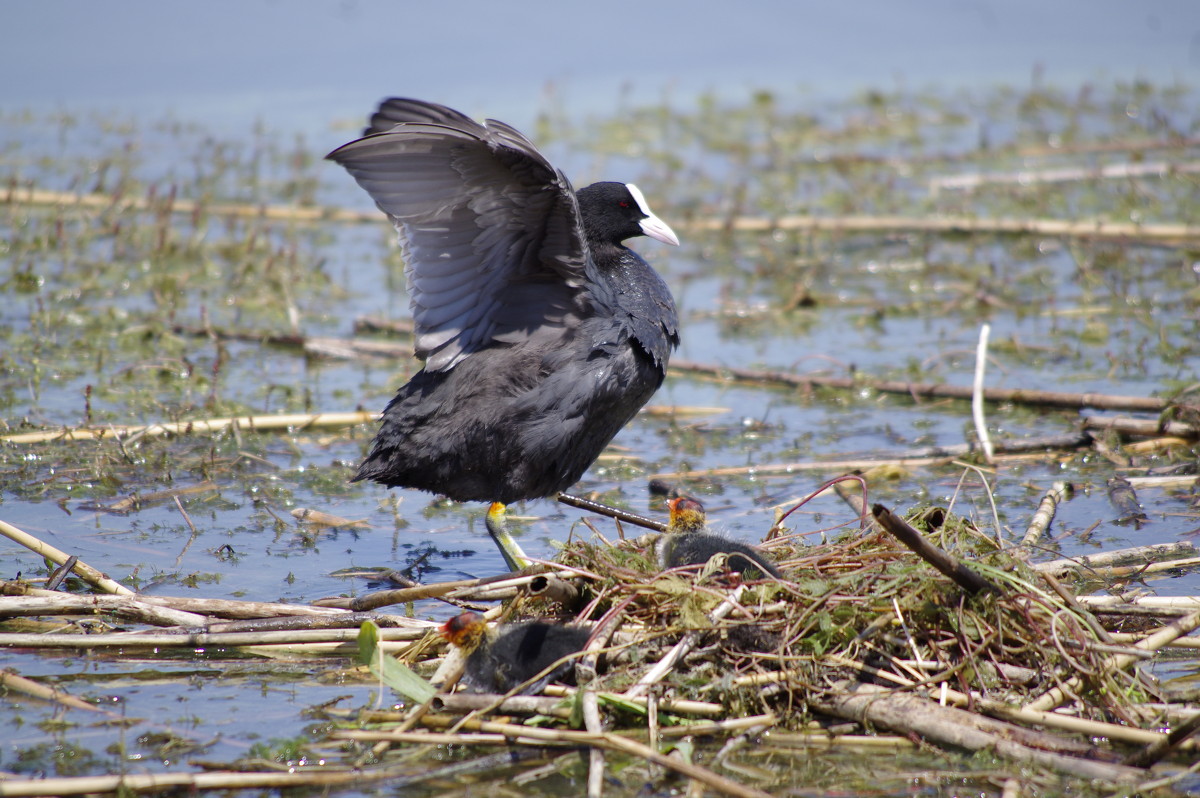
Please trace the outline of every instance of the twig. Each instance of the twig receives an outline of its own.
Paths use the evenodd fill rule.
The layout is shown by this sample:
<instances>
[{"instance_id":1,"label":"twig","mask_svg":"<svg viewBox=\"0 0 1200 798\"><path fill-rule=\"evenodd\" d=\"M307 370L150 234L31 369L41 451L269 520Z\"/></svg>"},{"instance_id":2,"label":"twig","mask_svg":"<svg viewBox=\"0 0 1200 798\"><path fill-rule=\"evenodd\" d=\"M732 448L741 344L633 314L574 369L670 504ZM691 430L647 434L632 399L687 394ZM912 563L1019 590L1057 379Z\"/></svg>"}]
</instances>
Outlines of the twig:
<instances>
[{"instance_id":1,"label":"twig","mask_svg":"<svg viewBox=\"0 0 1200 798\"><path fill-rule=\"evenodd\" d=\"M0 520L0 534L28 548L37 554L61 566L71 556L6 522ZM106 593L121 595L134 595L133 591L81 561L77 561L73 570L85 581Z\"/></svg>"},{"instance_id":2,"label":"twig","mask_svg":"<svg viewBox=\"0 0 1200 798\"><path fill-rule=\"evenodd\" d=\"M595 501L563 492L555 496L559 502L573 507L660 532L666 531L667 527L665 523L626 511Z\"/></svg>"},{"instance_id":3,"label":"twig","mask_svg":"<svg viewBox=\"0 0 1200 798\"><path fill-rule=\"evenodd\" d=\"M719 379L783 385L808 390L820 387L854 390L867 388L881 392L908 395L914 398L950 398L970 400L973 394L972 387L929 383L914 383L853 377L829 377L798 375L787 372L760 370L676 360L671 360L670 369L677 373L701 375ZM1074 393L1016 389L993 389L984 389L983 394L986 401L1039 406L1051 406L1075 409L1092 408L1160 413L1169 405L1166 400L1153 397L1124 396L1090 393Z\"/></svg>"},{"instance_id":4,"label":"twig","mask_svg":"<svg viewBox=\"0 0 1200 798\"><path fill-rule=\"evenodd\" d=\"M875 519L886 530L940 572L951 579L969 593L993 592L1001 593L998 587L939 548L928 542L920 533L881 504L875 504L872 509Z\"/></svg>"}]
</instances>

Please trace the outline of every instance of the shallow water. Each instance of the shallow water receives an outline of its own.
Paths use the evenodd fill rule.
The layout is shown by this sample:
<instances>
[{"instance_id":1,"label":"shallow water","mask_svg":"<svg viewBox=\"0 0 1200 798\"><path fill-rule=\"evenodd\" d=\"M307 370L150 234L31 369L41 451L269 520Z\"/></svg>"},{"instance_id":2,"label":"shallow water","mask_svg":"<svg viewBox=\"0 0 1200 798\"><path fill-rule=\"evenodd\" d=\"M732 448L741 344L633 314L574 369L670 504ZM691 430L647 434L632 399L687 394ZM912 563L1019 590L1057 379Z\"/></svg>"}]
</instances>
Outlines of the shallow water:
<instances>
[{"instance_id":1,"label":"shallow water","mask_svg":"<svg viewBox=\"0 0 1200 798\"><path fill-rule=\"evenodd\" d=\"M734 73L684 67L713 59L638 38L656 66L622 96L627 67L550 71L538 63L564 45L510 67L563 82L564 93L548 100L529 82L515 99L469 58L444 75L346 67L347 51L316 80L300 41L265 36L263 26L283 19L270 5L251 5L244 47L232 49L234 65L206 72L201 21L175 18L199 40L171 57L169 36L142 50L128 15L108 18L129 46L70 87L56 63L8 93L0 128L8 179L59 189L170 193L276 204L308 199L321 206L365 208L370 204L347 176L315 159L347 138L377 97L402 90L501 117L528 129L572 175L634 178L685 241L681 249L635 242L674 288L684 322L678 359L810 373L970 383L980 323L993 325L988 386L1137 395L1161 394L1197 381L1200 295L1193 252L1164 247L908 233L846 236L722 235L697 231L690 220L726 217L731 197L745 190L744 212L905 213L972 210L994 215L1055 216L1138 213L1150 221L1197 221L1195 180L1098 181L931 197L928 178L965 171L1088 165L1107 155L1007 155L1006 143L1030 147L1075 136L1109 139L1196 134L1195 96L1184 90L1073 82L1022 105L1033 58L1002 59L970 38L912 59L909 46L877 51L871 64L800 91L821 51L783 56L787 31L838 25L836 16L765 26L778 69L759 68L749 53ZM3 205L5 239L0 268L0 416L15 428L140 423L231 414L379 409L415 366L410 360L330 360L252 342L219 342L171 331L174 325L291 332L290 307L303 334L349 337L359 315L405 316L401 267L385 224L292 226L162 214L93 217ZM146 593L296 602L371 589L351 568L410 567L426 581L485 576L505 570L483 528L482 507L449 505L421 493L346 482L373 432L361 429L144 441L124 452L110 443L59 443L1 450L0 517ZM688 479L717 524L735 537L757 540L788 507L841 469L762 475L753 466L884 456L971 440L967 404L828 390L810 394L672 375L651 403L660 408L719 407L710 413L642 414L577 487L646 514L665 514L646 489L649 475L747 467L746 473ZM52 681L139 721L125 732L21 699L0 711L3 769L63 773L178 769L181 759L234 760L264 741L310 737L307 709L340 696L353 708L375 702L374 686L323 681L311 666L207 655L182 660L111 654L4 652L0 665ZM1006 462L988 477L1004 541L1020 537L1042 491L1061 478L1077 483L1077 495L1061 507L1041 558L1192 538L1200 531L1193 490L1141 489L1147 524L1120 526L1103 488L1115 465L1090 455ZM1146 10L1064 16L1098 28L1047 63L1051 78L1094 72L1107 34L1130 32L1136 56L1106 66L1162 73L1196 66L1180 43L1196 25L1175 3ZM873 485L871 498L902 510L924 502L948 505L995 534L991 505L975 471L953 466L916 470ZM514 506L521 543L532 556L549 557L569 534L588 535L580 512L543 501ZM1079 413L992 405L987 409L993 436L1016 439L1076 431ZM974 46L988 80L933 92L890 92L897 63L917 86L943 76L935 55L960 64ZM207 480L217 488L119 515L88 506ZM819 498L791 517L797 530L830 530L855 520L838 499ZM371 52L381 7L351 3L338 12L363 39L337 47ZM289 514L301 506L367 522L369 530L302 528ZM5 541L6 578L45 573L39 557ZM137 739L167 731L206 746L183 757ZM1200 594L1200 576L1187 574L1147 582L1160 595ZM839 755L813 756L803 779L826 785ZM248 69L251 42L297 73ZM996 155L962 164L947 154L975 151L985 134ZM124 85L117 79L138 69L133 54L162 64ZM817 301L813 307L785 308L801 282ZM440 619L456 610L428 601L411 611ZM895 162L829 164L846 154L887 157ZM679 37L704 16L676 8ZM851 94L861 84L886 85L880 100ZM2 12L48 25L33 6ZM1144 155L1194 160L1194 147ZM963 766L921 758L895 768ZM1012 25L1011 11L992 9L996 29ZM92 108L69 117L47 112L75 104ZM928 788L938 795L957 789L951 777ZM572 793L570 780L536 789ZM910 794L902 777L883 794ZM768 107L745 86L772 92ZM762 143L747 155L738 141Z\"/></svg>"}]
</instances>

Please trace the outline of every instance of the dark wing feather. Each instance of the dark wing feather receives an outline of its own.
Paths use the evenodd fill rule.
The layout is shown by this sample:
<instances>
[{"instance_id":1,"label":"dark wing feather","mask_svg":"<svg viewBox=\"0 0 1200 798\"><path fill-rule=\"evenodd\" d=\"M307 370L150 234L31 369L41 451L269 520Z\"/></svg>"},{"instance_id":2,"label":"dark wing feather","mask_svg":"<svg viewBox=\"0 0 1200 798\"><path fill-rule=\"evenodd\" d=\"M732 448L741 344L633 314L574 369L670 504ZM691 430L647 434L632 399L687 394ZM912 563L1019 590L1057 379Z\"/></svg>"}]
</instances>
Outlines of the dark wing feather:
<instances>
[{"instance_id":1,"label":"dark wing feather","mask_svg":"<svg viewBox=\"0 0 1200 798\"><path fill-rule=\"evenodd\" d=\"M378 109L371 117L368 125L363 132L364 136L387 131L399 124L426 123L469 129L473 127L482 129L481 125L457 111L442 105L423 101L404 98L390 98L381 102Z\"/></svg>"},{"instance_id":2,"label":"dark wing feather","mask_svg":"<svg viewBox=\"0 0 1200 798\"><path fill-rule=\"evenodd\" d=\"M565 176L552 167L525 136L494 119L481 124L442 106L410 100L388 100L372 120L372 130L392 125L346 145L327 156L345 167L394 222L404 247L411 305L416 329L416 356L426 359L426 370L445 370L495 341L518 343L536 330L574 325L584 283L587 250L574 191Z\"/></svg>"}]
</instances>

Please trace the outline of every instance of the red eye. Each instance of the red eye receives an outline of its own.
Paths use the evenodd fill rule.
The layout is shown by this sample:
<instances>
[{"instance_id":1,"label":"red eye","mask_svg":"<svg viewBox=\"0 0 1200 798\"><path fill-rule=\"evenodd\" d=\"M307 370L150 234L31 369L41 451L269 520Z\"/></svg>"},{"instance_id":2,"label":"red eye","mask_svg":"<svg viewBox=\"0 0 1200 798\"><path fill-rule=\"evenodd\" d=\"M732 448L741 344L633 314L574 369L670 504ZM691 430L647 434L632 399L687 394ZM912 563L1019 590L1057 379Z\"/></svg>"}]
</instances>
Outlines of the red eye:
<instances>
[{"instance_id":1,"label":"red eye","mask_svg":"<svg viewBox=\"0 0 1200 798\"><path fill-rule=\"evenodd\" d=\"M629 203L625 201L620 201L619 203L619 207L623 208L627 208L629 207Z\"/></svg>"}]
</instances>

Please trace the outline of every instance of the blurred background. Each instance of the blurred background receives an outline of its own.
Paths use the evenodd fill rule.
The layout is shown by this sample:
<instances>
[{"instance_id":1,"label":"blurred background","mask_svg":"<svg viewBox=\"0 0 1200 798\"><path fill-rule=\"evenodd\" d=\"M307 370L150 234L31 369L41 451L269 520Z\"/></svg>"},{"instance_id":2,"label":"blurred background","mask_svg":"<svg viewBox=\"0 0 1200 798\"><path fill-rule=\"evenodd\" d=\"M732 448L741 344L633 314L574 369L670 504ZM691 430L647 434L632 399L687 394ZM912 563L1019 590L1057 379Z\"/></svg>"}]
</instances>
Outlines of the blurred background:
<instances>
[{"instance_id":1,"label":"blurred background","mask_svg":"<svg viewBox=\"0 0 1200 798\"><path fill-rule=\"evenodd\" d=\"M204 118L209 124L239 126L256 117L282 128L305 131L334 147L341 139L328 132L332 121L358 120L382 97L399 94L435 100L473 115L494 116L525 129L551 92L568 113L604 112L624 97L640 102L690 97L704 90L733 98L749 91L802 92L825 98L862 90L1026 83L1036 74L1058 83L1144 78L1160 82L1185 81L1200 68L1200 10L1189 0L1065 2L958 2L951 0L899 3L882 0L832 4L772 0L746 4L736 11L716 0L580 3L545 2L500 3L471 0L449 4L300 0L218 0L190 5L137 0L115 4L52 1L5 4L0 11L0 69L5 76L0 101L4 106L77 111L93 108Z\"/></svg>"}]
</instances>

